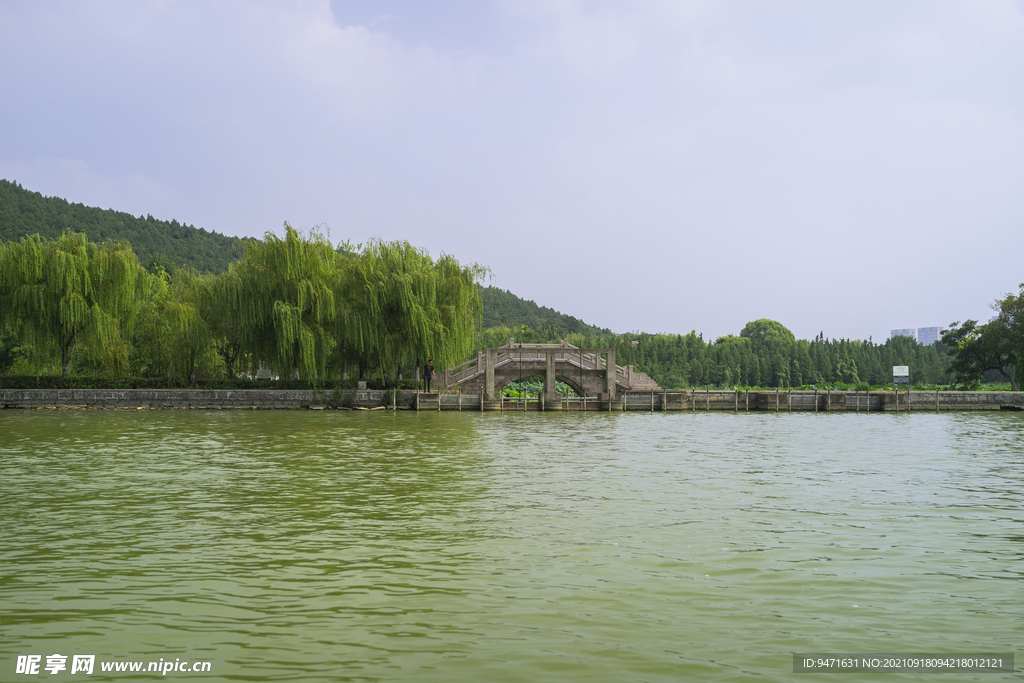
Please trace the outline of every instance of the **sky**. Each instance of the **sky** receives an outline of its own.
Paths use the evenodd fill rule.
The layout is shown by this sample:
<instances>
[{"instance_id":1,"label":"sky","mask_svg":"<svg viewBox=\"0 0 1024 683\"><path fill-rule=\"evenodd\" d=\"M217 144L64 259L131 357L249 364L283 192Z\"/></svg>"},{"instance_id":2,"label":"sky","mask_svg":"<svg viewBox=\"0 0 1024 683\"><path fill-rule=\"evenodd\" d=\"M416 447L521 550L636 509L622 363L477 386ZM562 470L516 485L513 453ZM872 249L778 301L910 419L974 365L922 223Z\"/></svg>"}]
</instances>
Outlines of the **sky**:
<instances>
[{"instance_id":1,"label":"sky","mask_svg":"<svg viewBox=\"0 0 1024 683\"><path fill-rule=\"evenodd\" d=\"M988 320L993 301L1024 283L1024 0L855 0L844 1L582 0L118 1L7 1L0 9L0 174L46 196L196 225L228 235L257 236L290 225L328 230L332 241L406 240L434 254L489 266L496 286L615 332L699 332L711 341L761 317L780 321L798 336L884 340L894 328L939 326L969 318Z\"/></svg>"}]
</instances>

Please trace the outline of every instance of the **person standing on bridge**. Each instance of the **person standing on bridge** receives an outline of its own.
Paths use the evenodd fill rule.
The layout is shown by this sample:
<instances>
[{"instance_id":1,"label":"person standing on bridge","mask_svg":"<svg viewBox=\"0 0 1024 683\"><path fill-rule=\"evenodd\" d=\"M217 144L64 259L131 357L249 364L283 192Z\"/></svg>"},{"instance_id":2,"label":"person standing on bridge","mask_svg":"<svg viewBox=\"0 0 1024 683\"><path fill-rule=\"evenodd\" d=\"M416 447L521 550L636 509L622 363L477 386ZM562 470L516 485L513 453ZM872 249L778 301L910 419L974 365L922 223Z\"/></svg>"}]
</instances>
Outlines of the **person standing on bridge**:
<instances>
[{"instance_id":1,"label":"person standing on bridge","mask_svg":"<svg viewBox=\"0 0 1024 683\"><path fill-rule=\"evenodd\" d=\"M433 376L433 364L432 360L428 360L428 364L424 367L423 378L424 376L425 391L430 393L431 389L431 384Z\"/></svg>"}]
</instances>

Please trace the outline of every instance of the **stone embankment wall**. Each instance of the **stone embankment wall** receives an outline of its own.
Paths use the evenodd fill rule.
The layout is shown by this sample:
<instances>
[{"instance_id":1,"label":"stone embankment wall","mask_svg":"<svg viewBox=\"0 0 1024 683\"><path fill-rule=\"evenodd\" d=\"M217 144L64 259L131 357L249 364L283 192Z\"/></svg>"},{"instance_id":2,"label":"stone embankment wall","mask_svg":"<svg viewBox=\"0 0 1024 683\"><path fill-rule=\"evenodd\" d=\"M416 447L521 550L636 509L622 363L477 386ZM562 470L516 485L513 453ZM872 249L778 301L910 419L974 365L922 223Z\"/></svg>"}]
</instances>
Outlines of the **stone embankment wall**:
<instances>
[{"instance_id":1,"label":"stone embankment wall","mask_svg":"<svg viewBox=\"0 0 1024 683\"><path fill-rule=\"evenodd\" d=\"M395 405L398 409L441 410L480 410L480 396L476 394L426 394L401 390L392 405L390 392L377 390L327 391L290 390L196 390L182 389L66 390L0 389L0 409L332 409L339 408L370 409ZM921 412L979 410L1024 410L1024 392L899 392L898 397L895 392L759 391L657 391L628 392L611 402L591 398L584 405L578 401L544 406L545 410L640 411L673 412L748 411L769 412ZM483 406L488 410L538 410L541 406L535 401L526 402L507 401Z\"/></svg>"},{"instance_id":2,"label":"stone embankment wall","mask_svg":"<svg viewBox=\"0 0 1024 683\"><path fill-rule=\"evenodd\" d=\"M625 410L681 411L704 412L716 411L803 412L871 412L995 410L1024 410L1024 392L953 392L899 391L846 392L832 391L714 391L688 390L681 391L630 392L624 398Z\"/></svg>"},{"instance_id":3,"label":"stone embankment wall","mask_svg":"<svg viewBox=\"0 0 1024 683\"><path fill-rule=\"evenodd\" d=\"M130 389L116 390L100 389L48 390L20 389L0 390L0 408L17 409L52 408L75 409L141 409L150 408L173 409L321 409L335 407L372 408L381 406L385 398L391 398L390 392L375 390L357 390L340 392L300 390L244 390ZM415 391L400 391L394 403L399 407L414 406Z\"/></svg>"}]
</instances>

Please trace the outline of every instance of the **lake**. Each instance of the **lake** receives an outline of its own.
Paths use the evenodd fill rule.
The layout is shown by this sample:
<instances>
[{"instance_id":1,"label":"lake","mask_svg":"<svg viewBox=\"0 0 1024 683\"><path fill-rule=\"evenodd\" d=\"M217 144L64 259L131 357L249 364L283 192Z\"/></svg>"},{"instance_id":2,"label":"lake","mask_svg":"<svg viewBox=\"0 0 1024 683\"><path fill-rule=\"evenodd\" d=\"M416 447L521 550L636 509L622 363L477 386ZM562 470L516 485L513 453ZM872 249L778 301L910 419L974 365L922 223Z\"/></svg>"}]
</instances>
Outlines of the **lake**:
<instances>
[{"instance_id":1,"label":"lake","mask_svg":"<svg viewBox=\"0 0 1024 683\"><path fill-rule=\"evenodd\" d=\"M851 681L879 675L793 674L793 653L1014 653L1024 622L1024 413L864 414L457 413L290 411L0 411L0 606L0 680L34 680L15 673L18 655L67 655L67 669L44 680L73 680L71 655L95 655L94 681L131 675L100 672L101 662L210 661L210 673L169 672L166 677L211 680L363 681ZM946 674L944 680L1019 680L1019 674ZM935 680L936 674L884 674L885 680Z\"/></svg>"}]
</instances>

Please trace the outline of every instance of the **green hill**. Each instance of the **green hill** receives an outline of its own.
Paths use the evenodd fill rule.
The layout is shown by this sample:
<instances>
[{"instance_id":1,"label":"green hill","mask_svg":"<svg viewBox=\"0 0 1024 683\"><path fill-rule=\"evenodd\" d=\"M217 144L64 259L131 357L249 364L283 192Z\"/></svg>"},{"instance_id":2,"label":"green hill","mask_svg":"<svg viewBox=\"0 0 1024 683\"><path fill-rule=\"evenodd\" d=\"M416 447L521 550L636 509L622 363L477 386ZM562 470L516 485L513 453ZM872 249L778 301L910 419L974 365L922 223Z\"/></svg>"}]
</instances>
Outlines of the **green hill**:
<instances>
[{"instance_id":1,"label":"green hill","mask_svg":"<svg viewBox=\"0 0 1024 683\"><path fill-rule=\"evenodd\" d=\"M245 240L170 221L158 220L151 216L137 217L127 213L70 203L58 197L47 197L23 188L18 183L0 179L0 241L17 241L26 236L37 233L44 237L55 238L66 229L85 233L91 241L102 242L107 240L128 241L144 265L158 264L170 269L189 265L201 272L217 273L226 270L230 263L242 257ZM575 332L586 334L610 334L609 330L589 325L579 319L523 299L507 291L491 287L481 287L484 308L483 321L485 328L504 326L515 328L525 325L536 331L547 330L557 335Z\"/></svg>"},{"instance_id":2,"label":"green hill","mask_svg":"<svg viewBox=\"0 0 1024 683\"><path fill-rule=\"evenodd\" d=\"M537 305L534 301L522 299L508 291L489 286L481 289L483 308L483 328L506 326L514 329L524 325L534 330L550 330L556 334L564 334L574 332L585 334L611 334L610 330L589 325L577 318L563 314L550 308Z\"/></svg>"},{"instance_id":3,"label":"green hill","mask_svg":"<svg viewBox=\"0 0 1024 683\"><path fill-rule=\"evenodd\" d=\"M23 237L37 233L44 237L55 238L67 229L86 234L91 241L128 241L144 265L156 263L169 269L189 265L201 272L217 273L226 270L230 263L240 258L244 251L244 240L173 221L158 220L151 216L137 217L127 213L70 203L61 198L49 197L25 189L15 182L0 179L0 241L18 241Z\"/></svg>"}]
</instances>

